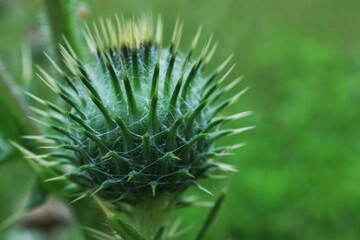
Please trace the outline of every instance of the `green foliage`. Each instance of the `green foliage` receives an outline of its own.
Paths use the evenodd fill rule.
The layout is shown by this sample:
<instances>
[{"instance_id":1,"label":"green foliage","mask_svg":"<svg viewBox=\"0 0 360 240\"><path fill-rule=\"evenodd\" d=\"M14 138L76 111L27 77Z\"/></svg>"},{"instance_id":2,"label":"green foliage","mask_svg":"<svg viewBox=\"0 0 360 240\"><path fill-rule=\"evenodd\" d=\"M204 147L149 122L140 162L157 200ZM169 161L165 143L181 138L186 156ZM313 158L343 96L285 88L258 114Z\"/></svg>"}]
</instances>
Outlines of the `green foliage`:
<instances>
[{"instance_id":1,"label":"green foliage","mask_svg":"<svg viewBox=\"0 0 360 240\"><path fill-rule=\"evenodd\" d=\"M249 1L225 0L220 3L214 0L200 1L185 0L176 2L159 0L120 1L114 0L103 1L89 0L91 17L108 16L121 12L126 16L143 11L151 11L156 14L160 13L165 20L165 28L172 28L174 17L179 15L186 23L181 43L185 46L190 43L198 24L203 24L203 31L207 33L212 31L219 41L218 56L224 58L229 53L235 51L234 59L240 72L245 74L247 84L253 89L240 101L233 104L226 112L235 112L253 109L255 113L253 117L242 124L248 123L257 125L257 129L247 136L242 136L241 141L247 140L248 146L225 159L232 164L239 159L239 173L235 176L222 209L206 237L210 240L223 239L357 239L359 235L359 193L358 189L359 175L359 141L360 129L357 123L360 116L358 109L360 77L359 65L360 31L358 24L359 1L314 0L274 1ZM37 23L40 10L38 2L21 0L7 1L6 8L0 8L6 14L0 15L1 23L0 54L17 83L20 79L19 62L19 47L30 26ZM20 161L6 161L7 165L1 165L0 216L8 216L22 192L21 186L28 182L29 173ZM209 209L198 208L184 209L182 226L192 226L181 239L190 239L195 236ZM54 96L36 80L33 90L38 96ZM200 183L214 192L221 186L205 180ZM223 140L224 144L239 142L240 138L234 136ZM44 69L49 70L44 56L39 61ZM226 96L230 96L240 90L235 86ZM214 60L204 72L209 71L218 60ZM171 38L169 31L165 31L165 38ZM98 239L108 239L98 232ZM81 239L75 235L64 239ZM16 179L9 187L8 179ZM0 127L4 116L1 112Z\"/></svg>"}]
</instances>

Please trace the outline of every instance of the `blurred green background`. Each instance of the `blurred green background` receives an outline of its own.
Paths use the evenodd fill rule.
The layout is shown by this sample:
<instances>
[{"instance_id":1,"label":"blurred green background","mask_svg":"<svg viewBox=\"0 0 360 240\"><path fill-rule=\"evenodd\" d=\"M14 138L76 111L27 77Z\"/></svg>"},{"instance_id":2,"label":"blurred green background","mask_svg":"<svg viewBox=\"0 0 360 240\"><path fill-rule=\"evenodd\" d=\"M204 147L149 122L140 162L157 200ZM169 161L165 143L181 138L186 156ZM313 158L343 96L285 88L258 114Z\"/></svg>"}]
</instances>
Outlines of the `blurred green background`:
<instances>
[{"instance_id":1,"label":"blurred green background","mask_svg":"<svg viewBox=\"0 0 360 240\"><path fill-rule=\"evenodd\" d=\"M359 123L360 81L360 1L356 0L224 0L220 1L208 0L148 1L88 0L89 20L120 13L127 17L149 11L163 17L165 39L169 40L177 17L185 22L181 49L187 49L199 25L203 25L202 43L212 33L220 45L211 66L216 66L231 53L235 53L236 69L227 81L244 74L244 81L229 96L250 85L250 90L241 100L228 109L227 114L253 109L255 115L234 124L238 127L256 124L256 129L248 133L227 139L233 143L248 142L247 146L236 151L234 156L227 157L224 161L237 165L239 171L234 177L226 198L225 205L206 238L210 240L231 239L360 239L360 129ZM46 44L45 18L41 1L11 0L0 0L0 57L10 72L17 80L21 78L21 46L24 41L29 41L34 49L33 54L37 63L43 66L47 64L42 52L47 50ZM31 175L20 159L0 164L0 220L12 212L20 201ZM183 224L192 226L183 239L189 239L197 230L208 209L192 208L183 211ZM216 185L204 181L216 195L225 182L220 180ZM34 93L42 93L48 90L41 84L35 83Z\"/></svg>"}]
</instances>

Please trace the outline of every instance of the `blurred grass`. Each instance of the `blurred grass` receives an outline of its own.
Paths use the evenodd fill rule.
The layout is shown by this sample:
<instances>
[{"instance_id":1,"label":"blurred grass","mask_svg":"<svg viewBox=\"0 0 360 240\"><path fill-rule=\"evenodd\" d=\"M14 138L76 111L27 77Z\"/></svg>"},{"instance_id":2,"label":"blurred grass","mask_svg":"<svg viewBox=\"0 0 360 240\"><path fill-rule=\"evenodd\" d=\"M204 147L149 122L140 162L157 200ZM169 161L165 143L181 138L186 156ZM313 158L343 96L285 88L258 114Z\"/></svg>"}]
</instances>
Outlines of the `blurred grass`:
<instances>
[{"instance_id":1,"label":"blurred grass","mask_svg":"<svg viewBox=\"0 0 360 240\"><path fill-rule=\"evenodd\" d=\"M90 0L91 17L110 16L116 12L128 16L150 10L154 15L161 14L165 23L165 38L169 39L173 25L178 15L185 23L182 46L186 50L199 24L203 24L204 34L200 40L205 41L210 33L214 33L214 38L220 42L216 57L210 67L218 64L230 54L235 51L236 69L228 81L240 74L246 76L240 87L251 86L251 90L227 112L236 112L240 110L253 110L255 115L236 124L240 126L247 124L258 125L256 130L228 140L234 143L245 141L249 144L225 161L238 163L239 172L235 177L227 195L224 207L206 239L357 239L360 234L360 186L360 128L358 124L360 113L358 106L360 99L360 33L359 16L360 2L356 0L300 0L286 1L216 0L148 1L100 1ZM29 39L29 34L37 40L32 33L42 19L40 12L40 1L10 0L7 9L0 14L2 36L0 40L0 57L5 60L10 72L19 80L21 67L19 49L25 38ZM15 192L23 190L21 176L9 186L10 171L22 173L17 163L0 165L0 170L7 174L0 174L0 216L10 211L6 202L19 195ZM194 234L199 226L198 219L204 219L207 209L185 209L184 225L196 223L184 239ZM221 186L221 181L215 187L205 181L216 193ZM41 93L45 88L38 83L34 90ZM45 58L39 53L36 60L41 63ZM38 51L43 51L40 43ZM238 93L240 88L232 90Z\"/></svg>"}]
</instances>

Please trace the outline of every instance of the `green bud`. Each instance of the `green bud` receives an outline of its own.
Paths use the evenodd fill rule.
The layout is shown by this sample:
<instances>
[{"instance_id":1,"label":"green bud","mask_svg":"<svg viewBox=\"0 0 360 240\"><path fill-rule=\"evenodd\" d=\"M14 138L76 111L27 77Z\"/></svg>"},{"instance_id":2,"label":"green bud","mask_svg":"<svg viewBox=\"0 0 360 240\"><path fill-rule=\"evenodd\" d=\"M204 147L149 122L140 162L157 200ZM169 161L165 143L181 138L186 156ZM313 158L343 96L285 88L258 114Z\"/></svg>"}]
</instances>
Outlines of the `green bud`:
<instances>
[{"instance_id":1,"label":"green bud","mask_svg":"<svg viewBox=\"0 0 360 240\"><path fill-rule=\"evenodd\" d=\"M177 23L171 42L168 46L162 46L162 24L159 19L155 27L149 16L136 21L121 21L116 17L114 22L101 20L98 27L95 23L93 29L86 28L85 38L88 46L88 52L85 59L80 59L69 46L61 47L64 63L69 68L65 71L55 66L63 79L56 79L41 69L39 76L57 95L65 104L64 108L34 96L37 101L47 106L45 125L50 129L48 138L52 144L50 157L62 160L55 166L56 170L78 185L83 192L92 192L105 199L113 200L121 199L134 204L166 194L179 194L191 185L200 186L197 182L209 169L214 168L225 171L231 168L218 163L218 158L228 147L214 148L214 144L220 137L239 133L250 128L218 130L221 124L249 115L248 112L228 117L216 117L223 109L236 101L245 91L223 102L218 102L219 97L233 86L227 87L220 86L233 68L222 74L230 58L208 75L204 75L204 69L215 51L215 47L211 49L211 39L206 43L198 57L193 56L199 37L200 31L196 35L189 51L183 52L178 49L182 26Z\"/></svg>"}]
</instances>

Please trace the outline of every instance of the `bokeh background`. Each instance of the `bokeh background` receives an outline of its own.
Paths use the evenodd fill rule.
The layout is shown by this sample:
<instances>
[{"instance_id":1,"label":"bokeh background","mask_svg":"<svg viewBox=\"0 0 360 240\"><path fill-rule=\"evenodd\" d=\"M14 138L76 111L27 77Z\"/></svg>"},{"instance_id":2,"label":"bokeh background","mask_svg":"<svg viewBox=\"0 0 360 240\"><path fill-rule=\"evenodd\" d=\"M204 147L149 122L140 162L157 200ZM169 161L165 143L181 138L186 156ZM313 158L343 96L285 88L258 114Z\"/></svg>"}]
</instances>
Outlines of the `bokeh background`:
<instances>
[{"instance_id":1,"label":"bokeh background","mask_svg":"<svg viewBox=\"0 0 360 240\"><path fill-rule=\"evenodd\" d=\"M251 87L250 91L229 109L227 113L250 110L254 112L252 116L232 124L238 127L256 124L256 130L226 140L232 143L247 142L247 146L236 151L235 155L227 157L224 161L235 164L239 171L232 180L223 208L206 238L210 240L229 239L360 239L360 109L360 1L356 0L220 0L180 0L176 1L118 0L90 0L86 3L89 10L88 22L100 16L110 17L115 13L121 13L126 17L149 11L163 17L165 39L169 40L177 17L185 22L181 49L187 49L199 25L203 26L202 42L206 41L211 33L220 45L211 66L219 65L228 55L235 53L236 70L228 77L228 82L240 75L244 76L243 82L228 95L234 94L247 86ZM40 0L0 0L0 57L10 73L19 82L22 77L21 48L24 42L30 43L35 63L45 67L48 63L43 54L48 48L44 10ZM0 221L14 212L29 187L32 175L23 160L14 158L0 163ZM188 239L195 234L209 209L203 208L191 208L182 212L183 226L192 226L182 239ZM217 196L226 181L204 182ZM32 91L39 94L46 94L47 88L35 82ZM195 191L200 197L210 200L216 199ZM2 121L0 129L10 128ZM2 110L0 119L9 113ZM73 239L64 234L60 239ZM0 143L5 148L7 143Z\"/></svg>"}]
</instances>

